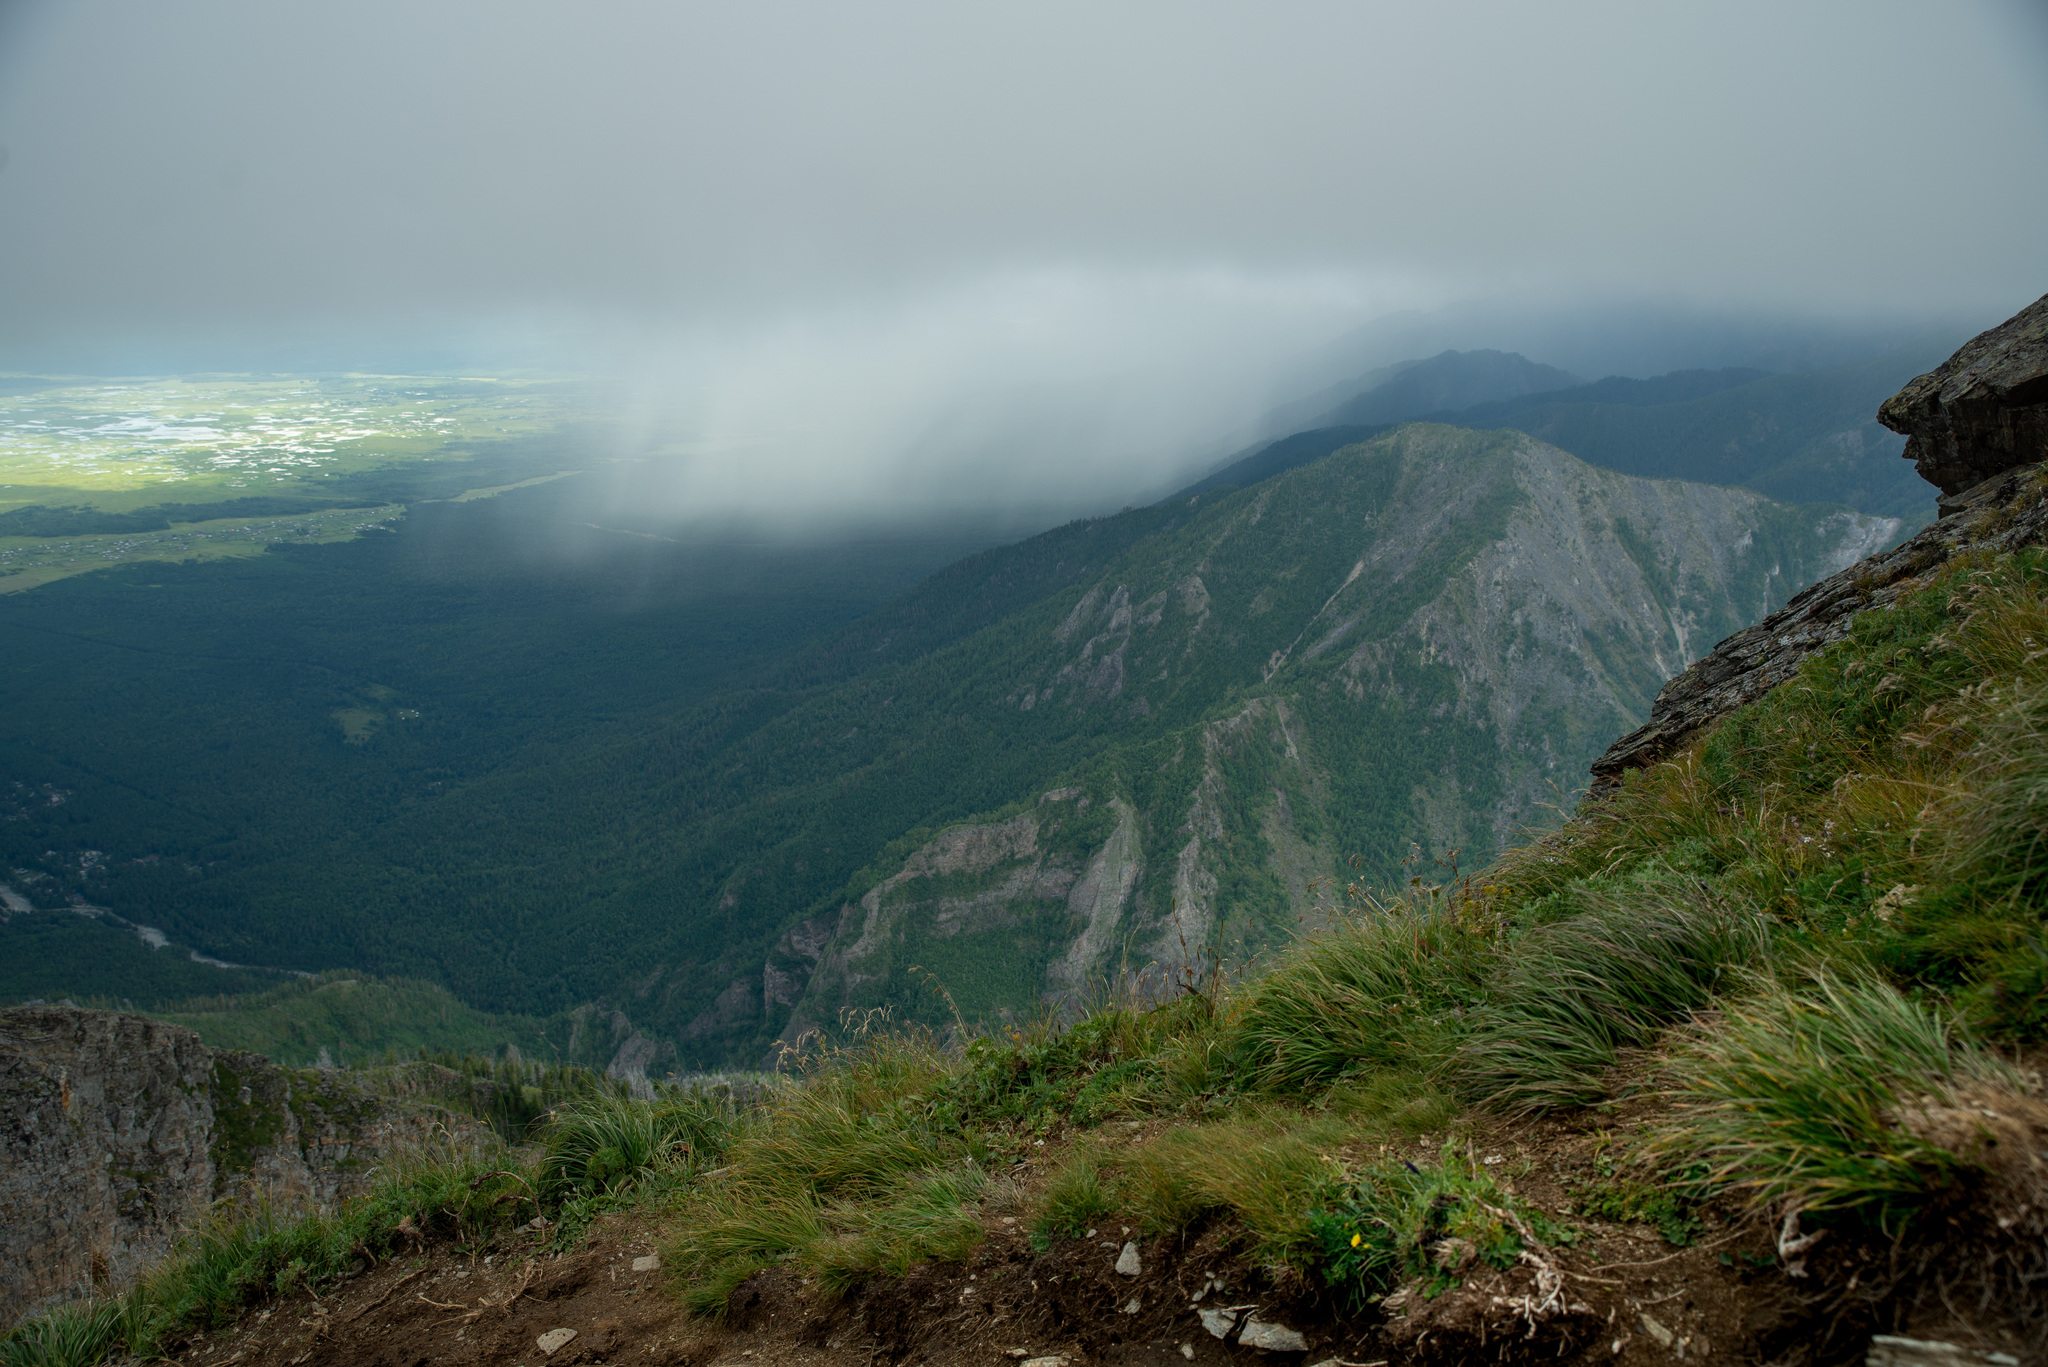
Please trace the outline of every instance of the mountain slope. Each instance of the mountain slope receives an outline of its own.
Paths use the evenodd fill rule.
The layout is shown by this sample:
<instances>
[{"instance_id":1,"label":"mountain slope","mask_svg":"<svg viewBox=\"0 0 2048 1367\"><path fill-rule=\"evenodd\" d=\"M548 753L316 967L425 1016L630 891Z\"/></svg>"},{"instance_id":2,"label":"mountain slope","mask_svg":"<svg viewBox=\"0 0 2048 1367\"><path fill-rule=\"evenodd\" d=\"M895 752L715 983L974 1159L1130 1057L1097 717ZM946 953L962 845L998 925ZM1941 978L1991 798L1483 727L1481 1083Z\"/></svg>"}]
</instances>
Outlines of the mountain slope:
<instances>
[{"instance_id":1,"label":"mountain slope","mask_svg":"<svg viewBox=\"0 0 2048 1367\"><path fill-rule=\"evenodd\" d=\"M1509 426L1565 448L1591 463L1631 474L1741 485L1786 501L1834 500L1867 512L1919 522L1932 514L1933 491L1900 456L1904 440L1883 428L1872 416L1885 397L1949 353L1955 340L1944 335L1861 363L1826 371L1764 376L1740 371L1678 373L1647 381L1612 379L1558 393L1534 395L1433 415L1435 420L1482 428Z\"/></svg>"},{"instance_id":2,"label":"mountain slope","mask_svg":"<svg viewBox=\"0 0 2048 1367\"><path fill-rule=\"evenodd\" d=\"M1271 435L1318 427L1389 424L1465 407L1561 389L1580 383L1569 372L1530 361L1519 353L1488 350L1464 352L1449 350L1427 357L1405 360L1348 378L1271 410L1260 426Z\"/></svg>"},{"instance_id":3,"label":"mountain slope","mask_svg":"<svg viewBox=\"0 0 2048 1367\"><path fill-rule=\"evenodd\" d=\"M1397 422L1435 413L1460 410L1477 404L1566 388L1579 382L1568 372L1532 361L1517 353L1478 349L1470 352L1449 351L1403 367L1389 378L1335 406L1312 425L1319 426Z\"/></svg>"},{"instance_id":4,"label":"mountain slope","mask_svg":"<svg viewBox=\"0 0 2048 1367\"><path fill-rule=\"evenodd\" d=\"M962 1011L985 1012L1084 987L1123 966L1172 974L1203 948L1229 958L1273 941L1359 853L1384 877L1410 841L1473 861L1501 847L1703 645L1765 609L1810 572L1847 563L1891 536L1897 524L1851 513L1782 508L1746 492L1618 477L1519 435L1414 426L1261 485L1119 563L1056 619L1048 607L1018 639L1003 703L1057 731L1079 716L1123 710L1129 723L1062 786L1032 795L878 864L834 913L812 916L771 955L758 996L736 979L723 1010L694 1024L706 1034L794 1007L786 1037L857 1006L930 1014L938 1002L908 969L935 970Z\"/></svg>"}]
</instances>

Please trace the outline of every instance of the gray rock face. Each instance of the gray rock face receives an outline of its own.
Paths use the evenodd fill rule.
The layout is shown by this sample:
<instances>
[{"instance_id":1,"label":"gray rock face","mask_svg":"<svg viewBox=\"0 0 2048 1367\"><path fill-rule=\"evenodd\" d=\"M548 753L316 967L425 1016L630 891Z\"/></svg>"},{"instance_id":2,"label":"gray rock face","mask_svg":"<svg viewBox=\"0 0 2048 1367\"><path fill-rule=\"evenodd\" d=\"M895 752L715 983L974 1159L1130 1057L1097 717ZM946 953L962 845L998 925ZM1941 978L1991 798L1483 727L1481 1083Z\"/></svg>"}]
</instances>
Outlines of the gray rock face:
<instances>
[{"instance_id":1,"label":"gray rock face","mask_svg":"<svg viewBox=\"0 0 2048 1367\"><path fill-rule=\"evenodd\" d=\"M177 1235L202 1220L213 1202L226 1196L257 1195L286 1210L328 1205L362 1185L380 1152L419 1141L437 1116L429 1107L389 1104L343 1076L283 1069L256 1054L208 1049L191 1030L134 1014L41 1006L0 1010L0 1326L39 1308L95 1290L121 1289L167 1252Z\"/></svg>"},{"instance_id":2,"label":"gray rock face","mask_svg":"<svg viewBox=\"0 0 2048 1367\"><path fill-rule=\"evenodd\" d=\"M1792 676L1808 656L1845 637L1856 613L1893 602L1962 549L1979 546L2009 550L2048 542L2048 465L2032 464L1994 476L1942 504L1946 515L1901 546L1864 560L1807 588L1762 622L1721 642L1711 653L1665 684L1653 705L1650 722L1620 738L1592 764L1594 798L1612 790L1625 771L1659 762L1713 721L1749 703Z\"/></svg>"},{"instance_id":3,"label":"gray rock face","mask_svg":"<svg viewBox=\"0 0 2048 1367\"><path fill-rule=\"evenodd\" d=\"M1914 380L1882 406L1877 417L1885 426L1910 438L1903 453L1929 482L1951 497L2013 467L2048 460L2048 295L2007 321L1971 340L1939 368Z\"/></svg>"},{"instance_id":4,"label":"gray rock face","mask_svg":"<svg viewBox=\"0 0 2048 1367\"><path fill-rule=\"evenodd\" d=\"M2048 295L2013 318L1970 341L1938 369L1914 380L1881 407L1879 421L1910 438L1904 454L1942 491L1939 520L1901 546L1865 559L1812 585L1757 625L1723 640L1712 652L1666 683L1656 697L1648 723L1620 738L1592 764L1592 797L1611 791L1625 771L1657 763L1710 723L1757 698L1791 676L1805 658L1846 635L1856 613L1891 603L1963 548L1981 546L2007 550L2048 542L2048 463Z\"/></svg>"}]
</instances>

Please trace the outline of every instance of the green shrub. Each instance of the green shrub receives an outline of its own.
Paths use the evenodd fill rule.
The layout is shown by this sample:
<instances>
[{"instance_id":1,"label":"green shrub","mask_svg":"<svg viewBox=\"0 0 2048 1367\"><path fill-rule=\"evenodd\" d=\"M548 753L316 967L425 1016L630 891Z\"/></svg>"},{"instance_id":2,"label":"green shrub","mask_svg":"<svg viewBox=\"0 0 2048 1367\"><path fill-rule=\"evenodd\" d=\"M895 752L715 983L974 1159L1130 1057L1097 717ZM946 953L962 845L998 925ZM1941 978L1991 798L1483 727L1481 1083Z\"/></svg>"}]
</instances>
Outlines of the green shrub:
<instances>
[{"instance_id":1,"label":"green shrub","mask_svg":"<svg viewBox=\"0 0 2048 1367\"><path fill-rule=\"evenodd\" d=\"M1704 1230L1698 1214L1699 1202L1685 1193L1662 1185L1616 1176L1608 1176L1582 1186L1574 1195L1578 1211L1591 1218L1620 1223L1645 1224L1654 1228L1669 1243L1683 1248L1697 1241Z\"/></svg>"},{"instance_id":2,"label":"green shrub","mask_svg":"<svg viewBox=\"0 0 2048 1367\"><path fill-rule=\"evenodd\" d=\"M1304 1220L1312 1251L1305 1260L1356 1309L1405 1282L1419 1277L1425 1295L1434 1295L1458 1281L1462 1273L1477 1263L1503 1269L1513 1264L1541 1233L1558 1242L1567 1237L1503 1190L1486 1171L1447 1145L1437 1162L1423 1167L1404 1161L1378 1163L1328 1183L1324 1202Z\"/></svg>"}]
</instances>

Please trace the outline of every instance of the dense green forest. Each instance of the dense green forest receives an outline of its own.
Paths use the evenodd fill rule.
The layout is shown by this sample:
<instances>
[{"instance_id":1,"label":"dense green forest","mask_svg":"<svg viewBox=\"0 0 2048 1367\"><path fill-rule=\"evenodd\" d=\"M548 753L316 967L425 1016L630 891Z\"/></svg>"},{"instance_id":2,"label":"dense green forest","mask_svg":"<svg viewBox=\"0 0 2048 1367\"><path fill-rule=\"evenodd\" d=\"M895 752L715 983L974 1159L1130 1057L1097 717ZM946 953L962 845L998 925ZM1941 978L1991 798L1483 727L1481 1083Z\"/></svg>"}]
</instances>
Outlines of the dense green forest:
<instances>
[{"instance_id":1,"label":"dense green forest","mask_svg":"<svg viewBox=\"0 0 2048 1367\"><path fill-rule=\"evenodd\" d=\"M478 484L513 483L561 459L562 446L496 442L478 460L344 476L342 500L410 500L411 513L388 530L336 545L281 547L250 561L122 566L0 599L0 866L15 895L49 911L82 899L167 931L179 945L218 951L221 943L176 910L190 881L224 870L267 864L284 877L301 851L369 830L482 776L507 770L544 774L563 754L637 735L656 720L771 668L999 533L978 524L813 543L776 542L728 529L656 539L596 476L469 502L439 502ZM0 943L8 944L0 996L87 995L140 1001L249 990L275 977L220 969L148 948L130 931L67 914L0 917ZM357 959L281 923L276 941L305 947L264 961L288 969ZM130 515L68 509L66 517L159 516L155 507ZM531 859L567 858L543 836Z\"/></svg>"}]
</instances>

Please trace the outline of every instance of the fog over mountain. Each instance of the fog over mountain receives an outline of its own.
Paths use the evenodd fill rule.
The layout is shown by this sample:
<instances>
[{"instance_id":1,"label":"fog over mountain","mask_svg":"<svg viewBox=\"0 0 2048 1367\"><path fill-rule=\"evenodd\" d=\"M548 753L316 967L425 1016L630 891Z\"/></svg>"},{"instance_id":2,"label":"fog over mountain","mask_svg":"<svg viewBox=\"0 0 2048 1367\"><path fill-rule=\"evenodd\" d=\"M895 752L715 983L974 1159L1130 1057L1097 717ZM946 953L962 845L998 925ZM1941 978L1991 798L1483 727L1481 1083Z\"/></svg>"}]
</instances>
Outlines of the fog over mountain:
<instances>
[{"instance_id":1,"label":"fog over mountain","mask_svg":"<svg viewBox=\"0 0 2048 1367\"><path fill-rule=\"evenodd\" d=\"M2048 149L2048 41L2024 0L1981 0L1928 16L1906 3L1646 10L1628 5L1042 5L1001 13L936 4L556 7L517 0L486 5L14 4L0 20L0 367L38 372L315 369L571 371L607 380L620 453L657 456L653 488L682 510L919 512L1005 502L1074 510L1116 502L1208 466L1256 433L1259 416L1357 372L1451 347L1507 349L1588 378L1697 366L1813 367L1872 356L1921 331L1993 323L2041 288Z\"/></svg>"}]
</instances>

